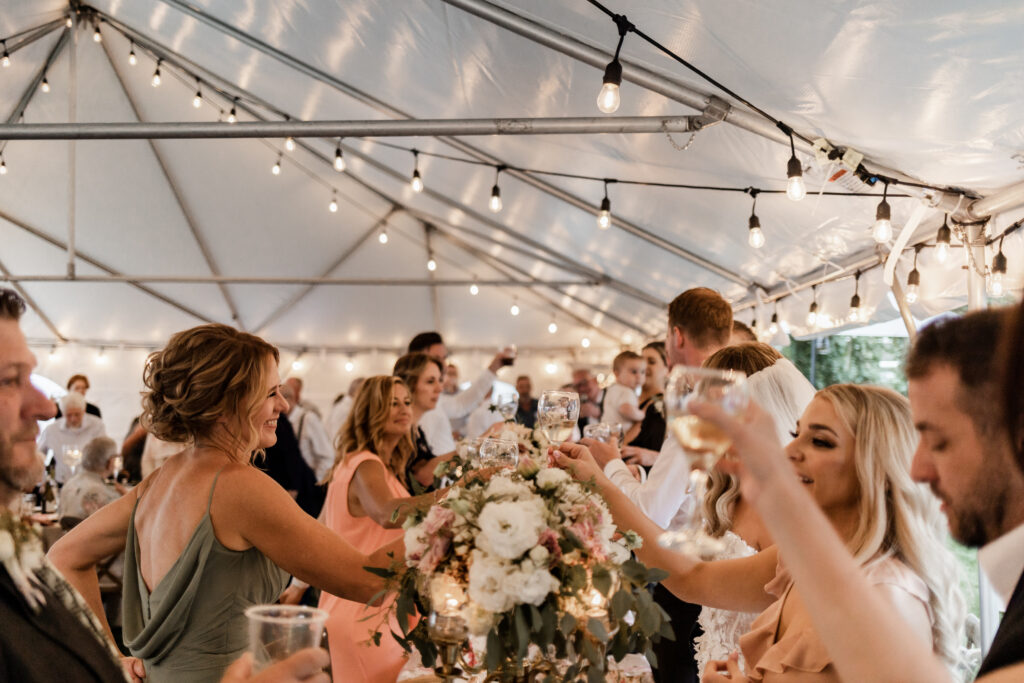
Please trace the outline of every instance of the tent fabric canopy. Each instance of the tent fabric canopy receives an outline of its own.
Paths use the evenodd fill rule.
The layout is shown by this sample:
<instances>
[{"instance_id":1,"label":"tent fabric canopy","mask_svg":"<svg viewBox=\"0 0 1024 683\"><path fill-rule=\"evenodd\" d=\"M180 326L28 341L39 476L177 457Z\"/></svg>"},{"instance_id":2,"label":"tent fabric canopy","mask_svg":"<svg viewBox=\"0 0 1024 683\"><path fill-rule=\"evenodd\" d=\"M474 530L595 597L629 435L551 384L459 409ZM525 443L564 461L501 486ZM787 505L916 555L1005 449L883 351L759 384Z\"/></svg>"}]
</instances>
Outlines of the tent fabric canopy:
<instances>
[{"instance_id":1,"label":"tent fabric canopy","mask_svg":"<svg viewBox=\"0 0 1024 683\"><path fill-rule=\"evenodd\" d=\"M69 228L73 223L76 275L190 276L553 281L528 287L483 285L475 297L466 285L386 287L285 284L141 283L149 292L126 282L26 281L20 284L62 337L96 345L160 345L171 332L204 321L232 322L291 348L400 349L414 332L439 327L452 346L485 349L511 341L559 354L585 337L608 349L664 333L664 303L688 286L709 285L736 302L754 300L755 284L770 290L838 269L876 250L870 231L879 197L816 196L818 190L881 192L862 183L827 182L838 169L801 152L809 195L797 204L778 194L760 194L755 205L768 242L758 251L747 245L748 194L608 184L613 215L638 228L599 230L594 220L605 184L591 180L534 176L553 190L585 200L584 210L505 171L498 176L504 208L494 215L486 208L496 169L430 156L485 157L510 166L614 179L783 190L789 147L725 122L688 134L505 136L446 139L420 137L343 140L347 171L332 169L336 140L308 139L289 152L280 139L15 141L2 144L7 173L0 178L1 263L11 275L66 275ZM237 106L239 119L361 120L595 116L601 71L441 0L416 2L258 3L100 0L82 8L72 40L58 50L63 24L11 55L11 66L0 70L0 116L16 111L24 93L31 94L21 122L215 121ZM804 136L865 154L865 166L889 167L929 185L961 189L971 197L986 197L1024 182L1023 55L1017 47L1024 11L1013 3L887 3L864 0L794 8L788 3L656 2L608 2L636 26ZM700 112L628 82L630 64L747 109L633 35L627 35L620 56L628 64L618 116L682 116ZM618 36L610 19L583 0L557 3L519 0L487 3L610 54ZM942 266L928 248L920 253L921 298L911 309L920 318L962 304L966 293L960 249ZM0 33L6 36L68 15L65 2L2 0ZM877 267L861 276L859 292L873 321L899 315ZM779 302L778 313L796 335L813 333L804 320L812 294L805 289ZM853 278L820 286L816 297L833 320L845 319ZM1019 231L1005 240L1010 290L1019 290L1024 247ZM934 237L944 212L930 207L909 244ZM921 201L915 198L890 198L897 233ZM32 340L58 339L45 320L33 313L24 324ZM994 216L988 230L996 236L1024 214L1017 208ZM52 52L47 93L31 87ZM415 163L428 189L417 195L407 185ZM679 255L680 250L718 266L727 278ZM913 255L905 253L895 276L904 283ZM194 108L194 75L202 78L203 103ZM277 55L238 39L243 34L271 47ZM756 308L762 326L774 310L770 304ZM160 55L161 87L150 85ZM103 41L91 40L97 20ZM269 172L281 153L281 173Z\"/></svg>"}]
</instances>

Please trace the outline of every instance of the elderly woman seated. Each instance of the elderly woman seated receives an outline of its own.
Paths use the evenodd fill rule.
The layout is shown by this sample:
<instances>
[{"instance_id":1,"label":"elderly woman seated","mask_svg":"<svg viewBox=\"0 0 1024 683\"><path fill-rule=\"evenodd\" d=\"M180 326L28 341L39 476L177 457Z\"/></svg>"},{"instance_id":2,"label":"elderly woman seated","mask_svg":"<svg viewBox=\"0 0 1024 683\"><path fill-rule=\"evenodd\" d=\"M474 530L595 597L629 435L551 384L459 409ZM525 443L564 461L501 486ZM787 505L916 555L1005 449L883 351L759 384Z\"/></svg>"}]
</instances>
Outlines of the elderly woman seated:
<instances>
[{"instance_id":1,"label":"elderly woman seated","mask_svg":"<svg viewBox=\"0 0 1024 683\"><path fill-rule=\"evenodd\" d=\"M114 474L118 466L119 455L115 441L102 435L93 439L84 446L79 471L66 482L63 488L57 515L62 519L69 518L81 520L89 516L105 505L124 494L116 485L108 482L107 478Z\"/></svg>"},{"instance_id":2,"label":"elderly woman seated","mask_svg":"<svg viewBox=\"0 0 1024 683\"><path fill-rule=\"evenodd\" d=\"M83 447L94 438L106 435L102 420L94 415L86 414L86 402L84 397L76 392L69 392L59 401L63 416L57 419L43 430L38 443L39 449L44 453L51 449L56 463L55 476L56 481L63 484L69 480L72 474L70 466L80 453ZM70 453L76 454L69 458Z\"/></svg>"}]
</instances>

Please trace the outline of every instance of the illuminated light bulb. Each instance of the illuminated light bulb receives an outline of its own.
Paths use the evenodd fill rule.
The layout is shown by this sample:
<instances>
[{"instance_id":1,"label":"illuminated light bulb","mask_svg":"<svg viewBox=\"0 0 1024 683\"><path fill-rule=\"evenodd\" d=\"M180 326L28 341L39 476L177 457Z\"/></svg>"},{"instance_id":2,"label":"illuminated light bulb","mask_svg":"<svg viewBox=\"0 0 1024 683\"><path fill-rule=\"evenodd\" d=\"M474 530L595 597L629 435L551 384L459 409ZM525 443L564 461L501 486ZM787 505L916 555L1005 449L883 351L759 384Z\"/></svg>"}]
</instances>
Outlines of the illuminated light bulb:
<instances>
[{"instance_id":1,"label":"illuminated light bulb","mask_svg":"<svg viewBox=\"0 0 1024 683\"><path fill-rule=\"evenodd\" d=\"M472 296L475 296L479 294L479 289L478 285L474 283L470 285L469 291Z\"/></svg>"},{"instance_id":2,"label":"illuminated light bulb","mask_svg":"<svg viewBox=\"0 0 1024 683\"><path fill-rule=\"evenodd\" d=\"M93 36L93 40L96 44L102 42L102 35L98 25L95 29Z\"/></svg>"},{"instance_id":3,"label":"illuminated light bulb","mask_svg":"<svg viewBox=\"0 0 1024 683\"><path fill-rule=\"evenodd\" d=\"M292 362L291 366L294 371L298 371L302 369L303 368L303 364L301 360L297 359Z\"/></svg>"},{"instance_id":4,"label":"illuminated light bulb","mask_svg":"<svg viewBox=\"0 0 1024 683\"><path fill-rule=\"evenodd\" d=\"M157 67L152 77L151 82L152 87L158 87L161 83L161 75L159 67Z\"/></svg>"},{"instance_id":5,"label":"illuminated light bulb","mask_svg":"<svg viewBox=\"0 0 1024 683\"><path fill-rule=\"evenodd\" d=\"M382 231L379 235L378 239L381 245L382 244L387 244L389 239L387 234L386 231Z\"/></svg>"},{"instance_id":6,"label":"illuminated light bulb","mask_svg":"<svg viewBox=\"0 0 1024 683\"><path fill-rule=\"evenodd\" d=\"M130 66L135 66L137 63L137 58L135 53L133 43L128 56L128 62Z\"/></svg>"},{"instance_id":7,"label":"illuminated light bulb","mask_svg":"<svg viewBox=\"0 0 1024 683\"><path fill-rule=\"evenodd\" d=\"M496 183L492 188L489 204L489 208L492 213L497 213L501 211L503 206L499 187Z\"/></svg>"},{"instance_id":8,"label":"illuminated light bulb","mask_svg":"<svg viewBox=\"0 0 1024 683\"><path fill-rule=\"evenodd\" d=\"M545 370L547 374L552 375L556 373L558 368L557 369L557 364L553 362L548 362L545 366Z\"/></svg>"},{"instance_id":9,"label":"illuminated light bulb","mask_svg":"<svg viewBox=\"0 0 1024 683\"><path fill-rule=\"evenodd\" d=\"M281 171L281 157L280 154L278 158L272 167L271 171L274 176L280 175Z\"/></svg>"},{"instance_id":10,"label":"illuminated light bulb","mask_svg":"<svg viewBox=\"0 0 1024 683\"><path fill-rule=\"evenodd\" d=\"M0 159L0 175L6 175L8 171L5 161L1 157Z\"/></svg>"},{"instance_id":11,"label":"illuminated light bulb","mask_svg":"<svg viewBox=\"0 0 1024 683\"><path fill-rule=\"evenodd\" d=\"M943 224L938 230L936 238L936 257L939 263L945 263L948 258L951 240L951 230L948 225L948 215L944 220Z\"/></svg>"},{"instance_id":12,"label":"illuminated light bulb","mask_svg":"<svg viewBox=\"0 0 1024 683\"><path fill-rule=\"evenodd\" d=\"M787 175L788 179L786 193L788 198L793 201L801 201L806 195L806 186L803 177L802 167L794 152L787 164Z\"/></svg>"},{"instance_id":13,"label":"illuminated light bulb","mask_svg":"<svg viewBox=\"0 0 1024 683\"><path fill-rule=\"evenodd\" d=\"M520 313L520 308L517 303L513 303L510 308L510 314L513 316L518 316Z\"/></svg>"},{"instance_id":14,"label":"illuminated light bulb","mask_svg":"<svg viewBox=\"0 0 1024 683\"><path fill-rule=\"evenodd\" d=\"M2 57L0 57L0 63L4 69L10 67L11 61L8 50L6 45L6 41L2 42L3 50Z\"/></svg>"},{"instance_id":15,"label":"illuminated light bulb","mask_svg":"<svg viewBox=\"0 0 1024 683\"><path fill-rule=\"evenodd\" d=\"M812 301L806 319L806 324L809 326L815 326L818 320L818 305L816 301Z\"/></svg>"},{"instance_id":16,"label":"illuminated light bulb","mask_svg":"<svg viewBox=\"0 0 1024 683\"><path fill-rule=\"evenodd\" d=\"M607 65L604 74L602 87L597 98L597 105L600 111L607 114L614 113L619 107L621 102L620 93L620 87L622 80L622 68L621 64L616 57Z\"/></svg>"},{"instance_id":17,"label":"illuminated light bulb","mask_svg":"<svg viewBox=\"0 0 1024 683\"><path fill-rule=\"evenodd\" d=\"M611 224L610 200L606 195L602 200L597 220L598 227L603 230L608 229Z\"/></svg>"},{"instance_id":18,"label":"illuminated light bulb","mask_svg":"<svg viewBox=\"0 0 1024 683\"><path fill-rule=\"evenodd\" d=\"M414 192L418 193L422 192L424 188L424 184L421 177L420 173L417 168L413 173L410 183L411 188Z\"/></svg>"},{"instance_id":19,"label":"illuminated light bulb","mask_svg":"<svg viewBox=\"0 0 1024 683\"><path fill-rule=\"evenodd\" d=\"M779 325L778 316L777 312L773 312L768 330L768 336L773 337L778 333L779 329Z\"/></svg>"},{"instance_id":20,"label":"illuminated light bulb","mask_svg":"<svg viewBox=\"0 0 1024 683\"><path fill-rule=\"evenodd\" d=\"M45 76L41 82L40 87L41 91L45 93L49 93L51 89L46 77Z\"/></svg>"},{"instance_id":21,"label":"illuminated light bulb","mask_svg":"<svg viewBox=\"0 0 1024 683\"><path fill-rule=\"evenodd\" d=\"M337 172L344 172L346 169L346 163L343 157L343 153L341 148L339 144L336 148L333 166Z\"/></svg>"},{"instance_id":22,"label":"illuminated light bulb","mask_svg":"<svg viewBox=\"0 0 1024 683\"><path fill-rule=\"evenodd\" d=\"M756 215L752 214L749 219L748 242L752 248L759 249L765 245L765 237L760 225L758 217Z\"/></svg>"},{"instance_id":23,"label":"illuminated light bulb","mask_svg":"<svg viewBox=\"0 0 1024 683\"><path fill-rule=\"evenodd\" d=\"M197 109L201 107L202 103L202 95L201 90L197 89L197 90L192 101L192 106Z\"/></svg>"},{"instance_id":24,"label":"illuminated light bulb","mask_svg":"<svg viewBox=\"0 0 1024 683\"><path fill-rule=\"evenodd\" d=\"M346 372L351 372L353 371L355 366L352 360L348 360L345 364L344 368L345 368Z\"/></svg>"},{"instance_id":25,"label":"illuminated light bulb","mask_svg":"<svg viewBox=\"0 0 1024 683\"><path fill-rule=\"evenodd\" d=\"M905 299L908 304L913 304L918 300L920 287L920 274L916 267L908 274L907 287L905 294Z\"/></svg>"},{"instance_id":26,"label":"illuminated light bulb","mask_svg":"<svg viewBox=\"0 0 1024 683\"><path fill-rule=\"evenodd\" d=\"M873 226L872 235L876 243L886 243L892 238L893 232L891 221L891 208L887 201L887 197L888 183L886 182L884 188L883 197L876 210L876 220Z\"/></svg>"},{"instance_id":27,"label":"illuminated light bulb","mask_svg":"<svg viewBox=\"0 0 1024 683\"><path fill-rule=\"evenodd\" d=\"M591 344L591 343L590 339L588 337L584 337L581 341L581 346L584 348L589 348Z\"/></svg>"},{"instance_id":28,"label":"illuminated light bulb","mask_svg":"<svg viewBox=\"0 0 1024 683\"><path fill-rule=\"evenodd\" d=\"M332 213L336 213L338 210L338 204L336 198L336 196L332 196L332 198L329 204L329 211Z\"/></svg>"},{"instance_id":29,"label":"illuminated light bulb","mask_svg":"<svg viewBox=\"0 0 1024 683\"><path fill-rule=\"evenodd\" d=\"M236 104L232 104L231 109L227 117L227 122L232 124L237 122Z\"/></svg>"},{"instance_id":30,"label":"illuminated light bulb","mask_svg":"<svg viewBox=\"0 0 1024 683\"><path fill-rule=\"evenodd\" d=\"M555 321L552 321L548 326L548 331L550 334L554 334L558 332L558 327Z\"/></svg>"},{"instance_id":31,"label":"illuminated light bulb","mask_svg":"<svg viewBox=\"0 0 1024 683\"><path fill-rule=\"evenodd\" d=\"M65 20L65 26L68 28L72 28L73 24L73 20L69 15Z\"/></svg>"},{"instance_id":32,"label":"illuminated light bulb","mask_svg":"<svg viewBox=\"0 0 1024 683\"><path fill-rule=\"evenodd\" d=\"M1001 238L998 252L993 258L991 270L986 279L987 290L990 296L995 297L1001 297L1005 292L1004 278L1007 272L1007 259L1002 250L1002 238Z\"/></svg>"},{"instance_id":33,"label":"illuminated light bulb","mask_svg":"<svg viewBox=\"0 0 1024 683\"><path fill-rule=\"evenodd\" d=\"M94 361L98 364L106 364L108 360L105 349L101 347L98 351Z\"/></svg>"},{"instance_id":34,"label":"illuminated light bulb","mask_svg":"<svg viewBox=\"0 0 1024 683\"><path fill-rule=\"evenodd\" d=\"M437 270L437 264L435 258L429 258L427 263L427 267L428 271L433 272Z\"/></svg>"},{"instance_id":35,"label":"illuminated light bulb","mask_svg":"<svg viewBox=\"0 0 1024 683\"><path fill-rule=\"evenodd\" d=\"M285 140L285 147L287 151L294 151L296 146L295 142L293 138L289 136Z\"/></svg>"},{"instance_id":36,"label":"illuminated light bulb","mask_svg":"<svg viewBox=\"0 0 1024 683\"><path fill-rule=\"evenodd\" d=\"M850 303L850 310L848 316L849 321L855 322L859 321L862 317L861 300L859 294L854 294Z\"/></svg>"}]
</instances>

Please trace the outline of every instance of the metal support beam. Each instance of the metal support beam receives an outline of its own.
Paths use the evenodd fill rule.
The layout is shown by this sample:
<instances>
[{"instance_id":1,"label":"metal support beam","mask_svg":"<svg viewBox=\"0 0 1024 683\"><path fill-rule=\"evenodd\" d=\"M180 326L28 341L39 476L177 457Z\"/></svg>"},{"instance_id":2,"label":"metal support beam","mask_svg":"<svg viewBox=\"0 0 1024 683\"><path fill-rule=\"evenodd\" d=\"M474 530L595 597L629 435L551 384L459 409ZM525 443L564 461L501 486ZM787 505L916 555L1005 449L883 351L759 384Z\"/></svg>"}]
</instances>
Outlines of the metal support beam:
<instances>
[{"instance_id":1,"label":"metal support beam","mask_svg":"<svg viewBox=\"0 0 1024 683\"><path fill-rule=\"evenodd\" d=\"M105 272L111 277L116 278L153 297L205 323L215 322L202 314L144 285L133 279L127 278L111 267L79 251L76 257ZM68 246L63 242L36 228L0 210L0 218L14 225L59 249L66 250ZM51 281L66 281L66 278L55 276L45 276ZM94 276L86 276L75 280L89 281ZM12 281L19 281L18 277L14 276Z\"/></svg>"},{"instance_id":2,"label":"metal support beam","mask_svg":"<svg viewBox=\"0 0 1024 683\"><path fill-rule=\"evenodd\" d=\"M40 85L48 70L62 50L68 43L70 31L65 29L48 54L46 59L26 88L18 102L6 119L6 125L0 126L0 128L16 128L18 123L32 99L38 91Z\"/></svg>"},{"instance_id":3,"label":"metal support beam","mask_svg":"<svg viewBox=\"0 0 1024 683\"><path fill-rule=\"evenodd\" d=\"M891 287L900 315L903 321L908 334L909 341L912 343L916 337L917 331L916 324L905 299L905 294L898 278L894 278Z\"/></svg>"},{"instance_id":4,"label":"metal support beam","mask_svg":"<svg viewBox=\"0 0 1024 683\"><path fill-rule=\"evenodd\" d=\"M326 72L316 68L180 0L161 0L164 2L254 49L275 59L308 76L326 84L393 118L400 119L414 119L411 115L367 93L357 89ZM657 247L731 281L747 286L754 285L740 275L650 232L636 224L613 216L613 225ZM593 202L564 191L556 186L531 175L509 169L508 174L537 189L595 216L598 211ZM492 165L510 165L489 153L456 138L439 135L439 140L476 159ZM711 97L705 96L701 105L693 108L703 110L711 101ZM609 60L605 57L601 67ZM776 130L776 135L782 134Z\"/></svg>"},{"instance_id":5,"label":"metal support beam","mask_svg":"<svg viewBox=\"0 0 1024 683\"><path fill-rule=\"evenodd\" d=\"M530 287L573 286L596 287L603 284L597 281L579 280L542 280L532 279L527 282L510 279L488 279L484 280L416 278L397 279L385 278L333 278L329 277L207 276L137 275L112 274L106 275L81 275L72 279L61 275L10 275L4 279L13 282L49 282L146 283L197 284L280 285L312 285L370 287L405 287L414 286L459 287L474 284L484 287L504 287L509 286ZM1 211L0 217L6 217Z\"/></svg>"},{"instance_id":6,"label":"metal support beam","mask_svg":"<svg viewBox=\"0 0 1024 683\"><path fill-rule=\"evenodd\" d=\"M144 122L26 124L0 126L0 139L15 140L59 140L82 139L98 140L157 139L298 138L334 138L437 136L455 135L468 136L653 133L690 131L690 116L670 117L597 117L404 120L304 121L297 120L241 122L230 124L223 122Z\"/></svg>"},{"instance_id":7,"label":"metal support beam","mask_svg":"<svg viewBox=\"0 0 1024 683\"><path fill-rule=\"evenodd\" d=\"M786 282L766 290L757 298L763 303L769 303L814 286L851 276L858 270L864 270L884 263L884 257L875 250L869 255L855 255L839 269L828 274L817 276L811 276L796 283ZM733 313L754 307L756 302L749 298L733 304Z\"/></svg>"},{"instance_id":8,"label":"metal support beam","mask_svg":"<svg viewBox=\"0 0 1024 683\"><path fill-rule=\"evenodd\" d=\"M467 206L427 187L423 193L461 212L476 221L505 234L520 242L571 265L571 269L585 277L604 278L606 286L663 311L667 303L641 290L586 266L543 244L534 240ZM103 15L105 21L129 35L137 43L163 55L166 62L205 76L207 80L217 82L244 96L245 100L236 103L238 109L258 119L264 119L262 114L246 103L251 102L265 109L284 115L278 108L254 94L241 88L219 75L185 57L166 46L156 42L126 26L112 17ZM357 149L343 144L344 154L359 158L365 163L404 184L408 177L364 154ZM345 176L354 182L392 204L407 208L402 202L350 172L346 172ZM298 140L297 144L312 156L329 165L333 165L333 160L302 140Z\"/></svg>"},{"instance_id":9,"label":"metal support beam","mask_svg":"<svg viewBox=\"0 0 1024 683\"><path fill-rule=\"evenodd\" d=\"M377 221L353 243L343 251L341 255L329 266L322 272L321 277L327 277L349 259L367 240L399 210L398 206L393 206L386 215ZM265 329L292 308L313 291L315 285L309 284L276 309L255 328L256 334L262 334Z\"/></svg>"},{"instance_id":10,"label":"metal support beam","mask_svg":"<svg viewBox=\"0 0 1024 683\"><path fill-rule=\"evenodd\" d=\"M220 276L221 272L181 192L156 144L150 139L148 145L157 163L199 250L212 275ZM109 41L104 41L103 46L108 62L130 106L137 121L142 121L141 113L135 100L130 93L111 53ZM245 327L234 301L224 283L218 283L218 287L235 324L244 331Z\"/></svg>"},{"instance_id":11,"label":"metal support beam","mask_svg":"<svg viewBox=\"0 0 1024 683\"><path fill-rule=\"evenodd\" d=\"M1024 204L1024 181L1002 189L984 198L975 200L967 207L967 213L973 220L980 220L1007 211L1014 209Z\"/></svg>"},{"instance_id":12,"label":"metal support beam","mask_svg":"<svg viewBox=\"0 0 1024 683\"><path fill-rule=\"evenodd\" d=\"M51 320L42 310L32 297L16 282L11 282L11 285L51 332L59 341L66 342L67 340L59 331ZM9 281L11 276L9 271L2 261L0 261L0 271Z\"/></svg>"}]
</instances>

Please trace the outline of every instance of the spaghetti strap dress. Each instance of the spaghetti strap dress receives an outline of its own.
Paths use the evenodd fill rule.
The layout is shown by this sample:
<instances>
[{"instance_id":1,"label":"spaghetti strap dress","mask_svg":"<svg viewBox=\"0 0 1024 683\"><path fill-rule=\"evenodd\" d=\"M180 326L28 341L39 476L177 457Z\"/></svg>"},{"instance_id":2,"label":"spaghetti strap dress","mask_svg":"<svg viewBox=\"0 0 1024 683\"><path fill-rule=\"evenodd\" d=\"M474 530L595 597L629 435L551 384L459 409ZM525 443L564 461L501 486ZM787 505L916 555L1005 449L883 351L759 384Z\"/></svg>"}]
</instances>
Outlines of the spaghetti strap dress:
<instances>
[{"instance_id":1,"label":"spaghetti strap dress","mask_svg":"<svg viewBox=\"0 0 1024 683\"><path fill-rule=\"evenodd\" d=\"M141 573L139 544L135 529L136 502L128 525L123 582L123 632L125 643L132 655L144 661L147 683L214 683L219 681L225 669L247 649L248 640L245 609L252 605L276 602L287 582L289 576L255 547L239 552L223 546L216 538L210 516L210 505L220 471L212 482L206 511L181 554L164 577L149 591Z\"/></svg>"}]
</instances>

